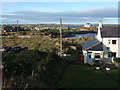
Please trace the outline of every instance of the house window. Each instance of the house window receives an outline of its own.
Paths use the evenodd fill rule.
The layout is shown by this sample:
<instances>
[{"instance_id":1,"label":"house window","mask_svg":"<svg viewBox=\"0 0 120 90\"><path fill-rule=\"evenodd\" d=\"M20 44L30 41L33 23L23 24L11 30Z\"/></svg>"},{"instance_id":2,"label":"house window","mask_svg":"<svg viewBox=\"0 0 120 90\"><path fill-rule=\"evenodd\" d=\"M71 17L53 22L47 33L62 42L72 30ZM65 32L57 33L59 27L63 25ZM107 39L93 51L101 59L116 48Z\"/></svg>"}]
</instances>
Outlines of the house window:
<instances>
[{"instance_id":1,"label":"house window","mask_svg":"<svg viewBox=\"0 0 120 90\"><path fill-rule=\"evenodd\" d=\"M108 51L110 48L111 47L107 47Z\"/></svg>"},{"instance_id":2,"label":"house window","mask_svg":"<svg viewBox=\"0 0 120 90\"><path fill-rule=\"evenodd\" d=\"M116 44L116 40L112 40L112 44Z\"/></svg>"},{"instance_id":3,"label":"house window","mask_svg":"<svg viewBox=\"0 0 120 90\"><path fill-rule=\"evenodd\" d=\"M91 59L91 55L89 55L89 59Z\"/></svg>"},{"instance_id":4,"label":"house window","mask_svg":"<svg viewBox=\"0 0 120 90\"><path fill-rule=\"evenodd\" d=\"M108 44L112 43L111 42L111 40L108 40Z\"/></svg>"},{"instance_id":5,"label":"house window","mask_svg":"<svg viewBox=\"0 0 120 90\"><path fill-rule=\"evenodd\" d=\"M100 53L95 53L94 59L95 58L100 58Z\"/></svg>"},{"instance_id":6,"label":"house window","mask_svg":"<svg viewBox=\"0 0 120 90\"><path fill-rule=\"evenodd\" d=\"M111 55L112 57L116 57L116 52L112 52Z\"/></svg>"},{"instance_id":7,"label":"house window","mask_svg":"<svg viewBox=\"0 0 120 90\"><path fill-rule=\"evenodd\" d=\"M108 57L111 57L111 52L108 52Z\"/></svg>"}]
</instances>

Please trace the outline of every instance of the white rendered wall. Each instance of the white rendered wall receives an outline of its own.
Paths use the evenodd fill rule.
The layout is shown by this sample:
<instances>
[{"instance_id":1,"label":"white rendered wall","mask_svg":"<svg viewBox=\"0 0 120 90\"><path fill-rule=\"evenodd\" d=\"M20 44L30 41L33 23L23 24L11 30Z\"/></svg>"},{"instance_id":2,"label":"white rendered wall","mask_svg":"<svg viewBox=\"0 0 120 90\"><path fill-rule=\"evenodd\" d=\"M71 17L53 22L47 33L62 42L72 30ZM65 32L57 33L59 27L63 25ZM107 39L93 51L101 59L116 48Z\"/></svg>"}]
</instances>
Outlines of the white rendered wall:
<instances>
[{"instance_id":1,"label":"white rendered wall","mask_svg":"<svg viewBox=\"0 0 120 90\"><path fill-rule=\"evenodd\" d=\"M120 38L118 38L118 56L120 59Z\"/></svg>"},{"instance_id":2,"label":"white rendered wall","mask_svg":"<svg viewBox=\"0 0 120 90\"><path fill-rule=\"evenodd\" d=\"M105 45L105 46L110 48L109 51L107 49L106 50L104 46L104 51L105 55L104 55L106 59L108 55L107 56L107 52L110 52L108 51L115 52L116 52L116 57L120 57L120 38L103 38L102 41L103 41L103 45ZM116 44L112 44L112 40L116 40ZM109 44L108 40L111 40L111 43Z\"/></svg>"},{"instance_id":3,"label":"white rendered wall","mask_svg":"<svg viewBox=\"0 0 120 90\"><path fill-rule=\"evenodd\" d=\"M94 58L95 57L95 53L100 53L100 59L97 59L99 60L103 60L103 51L91 51L89 52L93 52L91 53L91 57L93 60L98 60ZM84 59L84 63L89 63L89 62L88 59L89 61L89 56L88 55L89 51L85 51L83 51Z\"/></svg>"},{"instance_id":4,"label":"white rendered wall","mask_svg":"<svg viewBox=\"0 0 120 90\"><path fill-rule=\"evenodd\" d=\"M87 63L87 51L83 51L84 59L84 63Z\"/></svg>"}]
</instances>

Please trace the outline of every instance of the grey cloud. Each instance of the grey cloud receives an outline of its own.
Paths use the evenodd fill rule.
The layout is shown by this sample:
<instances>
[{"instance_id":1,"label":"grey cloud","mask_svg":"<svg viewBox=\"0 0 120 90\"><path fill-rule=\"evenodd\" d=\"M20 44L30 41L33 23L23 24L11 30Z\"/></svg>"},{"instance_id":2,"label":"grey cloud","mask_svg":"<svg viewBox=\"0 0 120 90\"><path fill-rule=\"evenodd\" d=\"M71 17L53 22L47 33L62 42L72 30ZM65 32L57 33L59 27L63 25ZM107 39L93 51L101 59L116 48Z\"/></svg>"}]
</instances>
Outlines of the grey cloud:
<instances>
[{"instance_id":1,"label":"grey cloud","mask_svg":"<svg viewBox=\"0 0 120 90\"><path fill-rule=\"evenodd\" d=\"M31 14L32 12L32 15L42 15L49 16L47 15L52 16L60 16L75 17L116 17L117 16L117 12L118 12L117 8L104 8L100 9L91 10L81 11L73 11L69 12L71 11L67 12L68 11L64 12L40 12L28 11L26 12L25 10L24 14Z\"/></svg>"},{"instance_id":2,"label":"grey cloud","mask_svg":"<svg viewBox=\"0 0 120 90\"><path fill-rule=\"evenodd\" d=\"M77 22L90 20L93 21L104 18L109 17L116 17L118 16L118 12L117 8L101 8L103 9L98 9L83 11L73 11L69 12L71 11L67 12L68 11L64 12L45 12L29 11L20 11L11 13L14 15L2 15L3 18L5 18L7 19L2 21L5 22L7 22L8 19L10 21L11 20L13 21L17 19L25 21L34 22L38 23L39 21L39 23L44 22L59 22L59 18L62 17L64 21L64 22L68 23L67 22L71 23L71 22L75 23Z\"/></svg>"}]
</instances>

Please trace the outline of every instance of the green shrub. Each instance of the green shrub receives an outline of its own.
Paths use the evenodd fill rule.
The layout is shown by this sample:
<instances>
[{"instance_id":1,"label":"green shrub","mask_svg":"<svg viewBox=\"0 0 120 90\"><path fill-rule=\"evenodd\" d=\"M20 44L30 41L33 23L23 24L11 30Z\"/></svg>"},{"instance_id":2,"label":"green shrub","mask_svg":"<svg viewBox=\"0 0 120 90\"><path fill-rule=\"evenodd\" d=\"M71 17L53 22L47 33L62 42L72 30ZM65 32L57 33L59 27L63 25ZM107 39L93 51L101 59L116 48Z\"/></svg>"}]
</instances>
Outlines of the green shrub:
<instances>
[{"instance_id":1,"label":"green shrub","mask_svg":"<svg viewBox=\"0 0 120 90\"><path fill-rule=\"evenodd\" d=\"M114 58L115 63L116 62L120 62L120 58Z\"/></svg>"},{"instance_id":2,"label":"green shrub","mask_svg":"<svg viewBox=\"0 0 120 90\"><path fill-rule=\"evenodd\" d=\"M61 75L65 65L65 61L60 58L56 53L48 53L42 52L38 50L28 50L18 53L9 53L5 55L3 55L3 63L4 67L3 71L4 81L8 81L4 84L4 87L8 85L8 84L13 88L19 88L19 86L23 87L21 88L25 87L26 84L29 84L28 88L37 88L35 87L41 88L50 87L54 87L57 81L59 81L59 79ZM23 83L23 86L22 86L19 84ZM14 83L11 81L12 79L14 82ZM39 86L38 84L39 82Z\"/></svg>"},{"instance_id":3,"label":"green shrub","mask_svg":"<svg viewBox=\"0 0 120 90\"><path fill-rule=\"evenodd\" d=\"M39 50L41 45L42 44L38 43L35 45L35 49L38 49Z\"/></svg>"}]
</instances>

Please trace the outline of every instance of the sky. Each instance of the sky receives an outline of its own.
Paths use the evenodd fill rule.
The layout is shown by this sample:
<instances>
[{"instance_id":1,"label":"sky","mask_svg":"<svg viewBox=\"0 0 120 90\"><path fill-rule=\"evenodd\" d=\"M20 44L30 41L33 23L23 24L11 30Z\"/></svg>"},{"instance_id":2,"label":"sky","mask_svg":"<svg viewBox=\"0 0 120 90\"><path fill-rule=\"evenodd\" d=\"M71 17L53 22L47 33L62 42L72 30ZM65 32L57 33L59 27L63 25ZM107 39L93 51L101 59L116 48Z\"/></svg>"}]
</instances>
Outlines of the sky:
<instances>
[{"instance_id":1,"label":"sky","mask_svg":"<svg viewBox=\"0 0 120 90\"><path fill-rule=\"evenodd\" d=\"M18 20L20 24L59 24L59 19L62 18L63 20L63 24L80 24L91 23L95 24L99 22L99 20L101 20L106 24L117 24L118 22L118 2L2 2L2 10L0 13L0 15L2 15L1 19L3 24L16 24L17 20Z\"/></svg>"}]
</instances>

